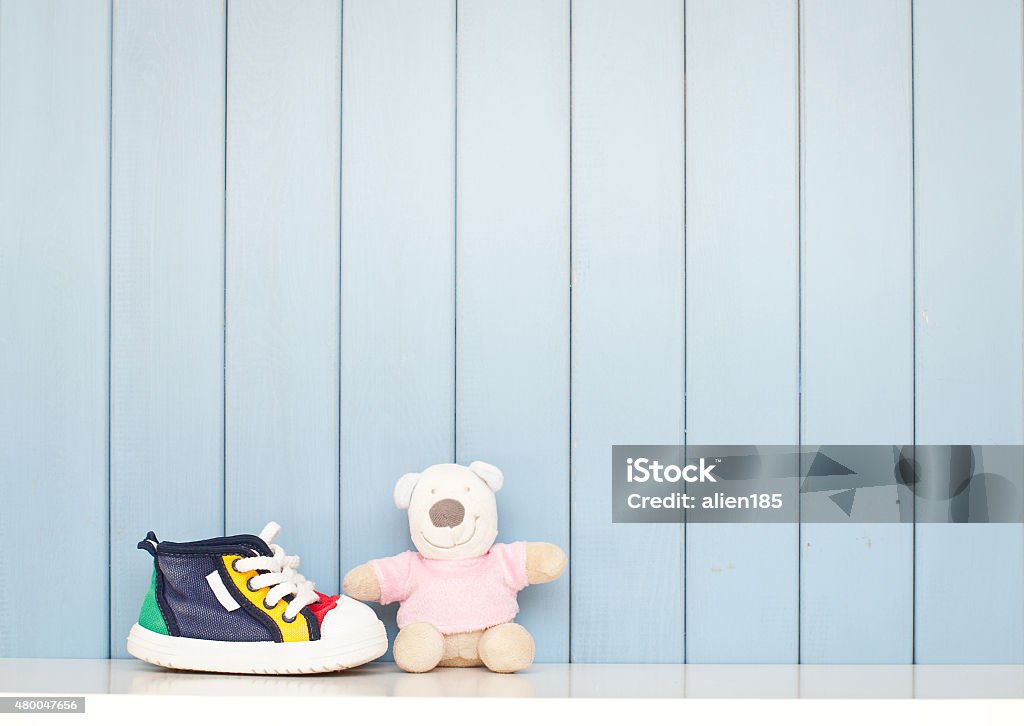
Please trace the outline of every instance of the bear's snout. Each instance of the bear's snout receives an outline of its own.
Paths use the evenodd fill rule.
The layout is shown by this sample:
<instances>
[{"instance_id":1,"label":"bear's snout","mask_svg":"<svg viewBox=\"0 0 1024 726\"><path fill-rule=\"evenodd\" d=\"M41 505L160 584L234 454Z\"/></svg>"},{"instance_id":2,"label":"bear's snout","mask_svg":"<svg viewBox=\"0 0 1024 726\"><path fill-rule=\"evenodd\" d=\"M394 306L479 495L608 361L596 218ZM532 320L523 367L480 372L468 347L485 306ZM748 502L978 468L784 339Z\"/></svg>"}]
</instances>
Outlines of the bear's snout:
<instances>
[{"instance_id":1,"label":"bear's snout","mask_svg":"<svg viewBox=\"0 0 1024 726\"><path fill-rule=\"evenodd\" d=\"M465 515L465 509L462 503L455 499L447 498L438 501L432 505L429 511L429 516L432 523L435 527L455 527L459 525L463 522Z\"/></svg>"}]
</instances>

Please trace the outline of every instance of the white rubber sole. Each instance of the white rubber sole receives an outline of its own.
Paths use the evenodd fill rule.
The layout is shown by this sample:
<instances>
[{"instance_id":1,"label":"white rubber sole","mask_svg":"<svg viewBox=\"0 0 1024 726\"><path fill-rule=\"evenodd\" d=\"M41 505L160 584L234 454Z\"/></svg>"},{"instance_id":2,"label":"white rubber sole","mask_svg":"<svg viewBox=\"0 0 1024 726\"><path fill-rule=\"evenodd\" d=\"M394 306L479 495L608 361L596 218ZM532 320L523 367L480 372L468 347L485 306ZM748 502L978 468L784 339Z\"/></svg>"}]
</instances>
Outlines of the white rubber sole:
<instances>
[{"instance_id":1,"label":"white rubber sole","mask_svg":"<svg viewBox=\"0 0 1024 726\"><path fill-rule=\"evenodd\" d=\"M377 622L375 626L351 633L350 637L324 639L316 641L279 643L271 642L236 642L214 641L162 635L144 628L137 624L133 626L127 640L127 652L140 659L165 668L237 674L296 674L329 672L343 670L364 664L382 656L387 650L388 642L383 623Z\"/></svg>"}]
</instances>

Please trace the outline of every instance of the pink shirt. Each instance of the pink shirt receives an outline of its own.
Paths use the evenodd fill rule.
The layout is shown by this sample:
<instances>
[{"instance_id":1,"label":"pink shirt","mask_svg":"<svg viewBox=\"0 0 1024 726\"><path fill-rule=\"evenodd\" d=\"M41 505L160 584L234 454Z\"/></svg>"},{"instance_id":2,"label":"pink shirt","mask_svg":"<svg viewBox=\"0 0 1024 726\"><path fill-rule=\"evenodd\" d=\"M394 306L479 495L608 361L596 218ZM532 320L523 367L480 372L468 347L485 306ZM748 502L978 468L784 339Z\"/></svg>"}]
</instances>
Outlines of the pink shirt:
<instances>
[{"instance_id":1,"label":"pink shirt","mask_svg":"<svg viewBox=\"0 0 1024 726\"><path fill-rule=\"evenodd\" d=\"M444 634L475 631L512 621L518 612L517 592L528 585L525 541L508 544L495 544L485 555L465 560L439 560L426 558L417 552L407 551L395 556L370 561L380 582L381 603L401 602L396 619L400 628L416 622L429 622Z\"/></svg>"}]
</instances>

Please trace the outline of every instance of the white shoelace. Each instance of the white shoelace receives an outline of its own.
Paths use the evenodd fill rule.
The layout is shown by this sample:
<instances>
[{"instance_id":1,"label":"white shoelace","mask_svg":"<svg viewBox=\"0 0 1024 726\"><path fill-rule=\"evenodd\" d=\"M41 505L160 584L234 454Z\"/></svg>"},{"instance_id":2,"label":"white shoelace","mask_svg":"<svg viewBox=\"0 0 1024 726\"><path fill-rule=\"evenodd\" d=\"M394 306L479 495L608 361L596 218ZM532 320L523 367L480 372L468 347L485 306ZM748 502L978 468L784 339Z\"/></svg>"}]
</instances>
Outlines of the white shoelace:
<instances>
[{"instance_id":1,"label":"white shoelace","mask_svg":"<svg viewBox=\"0 0 1024 726\"><path fill-rule=\"evenodd\" d=\"M301 557L286 554L283 548L273 542L280 531L280 526L275 522L270 522L264 527L259 536L271 549L273 556L256 556L244 558L235 561L234 566L240 572L259 570L267 571L254 577L249 581L252 588L256 589L271 586L264 600L268 607L275 607L283 597L290 595L294 596L284 611L284 618L288 621L294 620L303 608L318 601L319 597L315 591L313 582L308 580L298 572Z\"/></svg>"}]
</instances>

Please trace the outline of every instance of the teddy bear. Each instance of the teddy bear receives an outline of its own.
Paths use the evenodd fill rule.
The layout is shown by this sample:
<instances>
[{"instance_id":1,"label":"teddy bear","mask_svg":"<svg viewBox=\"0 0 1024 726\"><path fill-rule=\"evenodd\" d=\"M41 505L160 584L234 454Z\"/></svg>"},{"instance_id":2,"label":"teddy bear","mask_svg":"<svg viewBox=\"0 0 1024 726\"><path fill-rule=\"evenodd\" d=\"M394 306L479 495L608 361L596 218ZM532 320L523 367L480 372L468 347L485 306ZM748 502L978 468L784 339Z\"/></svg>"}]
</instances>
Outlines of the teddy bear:
<instances>
[{"instance_id":1,"label":"teddy bear","mask_svg":"<svg viewBox=\"0 0 1024 726\"><path fill-rule=\"evenodd\" d=\"M434 465L419 473L404 474L396 483L393 496L397 507L408 511L409 530L416 550L385 558L372 560L349 571L343 581L343 590L354 599L384 603L400 602L397 618L399 629L393 648L395 662L404 672L427 672L438 666L485 666L493 672L512 673L530 666L534 656L534 641L528 630L513 621L519 610L516 594L528 585L546 583L560 577L568 562L565 554L557 545L540 542L496 543L498 518L495 493L501 489L504 479L502 472L491 464L475 461L467 467L450 463Z\"/></svg>"}]
</instances>

